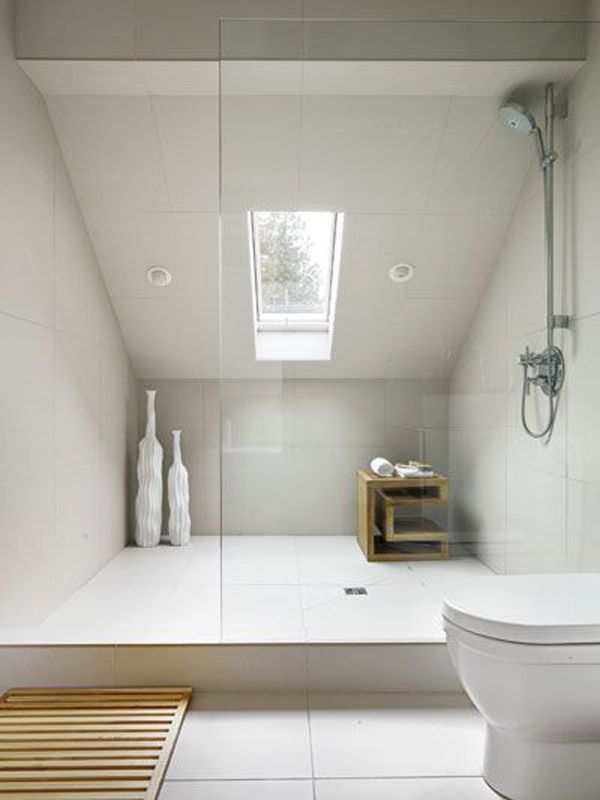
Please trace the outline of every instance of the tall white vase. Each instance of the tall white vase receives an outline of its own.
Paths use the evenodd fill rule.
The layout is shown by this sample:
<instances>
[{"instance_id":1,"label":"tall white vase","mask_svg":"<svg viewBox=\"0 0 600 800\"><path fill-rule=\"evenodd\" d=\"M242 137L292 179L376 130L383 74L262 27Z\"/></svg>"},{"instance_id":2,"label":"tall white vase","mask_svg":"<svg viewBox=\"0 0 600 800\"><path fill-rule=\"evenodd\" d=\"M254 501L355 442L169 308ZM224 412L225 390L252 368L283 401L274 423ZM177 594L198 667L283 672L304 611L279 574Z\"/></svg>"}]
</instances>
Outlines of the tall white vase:
<instances>
[{"instance_id":1,"label":"tall white vase","mask_svg":"<svg viewBox=\"0 0 600 800\"><path fill-rule=\"evenodd\" d=\"M144 438L139 442L137 471L138 483L138 489L135 508L136 516L136 523L135 540L137 545L143 547L156 546L160 542L162 519L162 497L163 493L162 478L162 472L163 450L156 436L155 390L147 390L147 424Z\"/></svg>"},{"instance_id":2,"label":"tall white vase","mask_svg":"<svg viewBox=\"0 0 600 800\"><path fill-rule=\"evenodd\" d=\"M181 448L181 431L173 430L173 463L169 470L168 477L168 496L170 512L169 519L169 537L171 545L185 545L189 543L191 531L191 521L189 509L189 484L188 473L182 461Z\"/></svg>"}]
</instances>

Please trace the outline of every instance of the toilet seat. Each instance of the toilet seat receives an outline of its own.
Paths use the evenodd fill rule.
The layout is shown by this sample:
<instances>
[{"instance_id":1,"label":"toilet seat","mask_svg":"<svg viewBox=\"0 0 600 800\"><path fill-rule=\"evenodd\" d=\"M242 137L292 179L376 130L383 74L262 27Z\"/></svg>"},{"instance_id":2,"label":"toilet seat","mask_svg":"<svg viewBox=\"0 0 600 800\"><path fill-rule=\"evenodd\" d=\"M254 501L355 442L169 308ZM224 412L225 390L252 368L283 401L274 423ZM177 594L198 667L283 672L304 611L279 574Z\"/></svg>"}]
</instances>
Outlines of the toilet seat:
<instances>
[{"instance_id":1,"label":"toilet seat","mask_svg":"<svg viewBox=\"0 0 600 800\"><path fill-rule=\"evenodd\" d=\"M535 645L586 644L600 644L600 574L572 574L496 576L477 578L458 585L449 591L444 602L443 613L445 619L469 632L502 641Z\"/></svg>"}]
</instances>

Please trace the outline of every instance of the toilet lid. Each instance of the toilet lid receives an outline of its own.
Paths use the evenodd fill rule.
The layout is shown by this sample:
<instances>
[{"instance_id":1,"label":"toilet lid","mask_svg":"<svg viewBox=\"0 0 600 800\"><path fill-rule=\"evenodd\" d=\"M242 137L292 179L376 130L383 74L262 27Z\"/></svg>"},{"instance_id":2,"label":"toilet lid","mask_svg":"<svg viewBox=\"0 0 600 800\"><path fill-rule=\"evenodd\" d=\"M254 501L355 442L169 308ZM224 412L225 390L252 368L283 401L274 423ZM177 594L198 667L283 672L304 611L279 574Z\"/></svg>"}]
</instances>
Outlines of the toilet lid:
<instances>
[{"instance_id":1,"label":"toilet lid","mask_svg":"<svg viewBox=\"0 0 600 800\"><path fill-rule=\"evenodd\" d=\"M600 574L558 574L546 575L493 576L474 579L460 584L448 591L444 604L443 614L446 619L471 632L506 641L534 644L547 644L600 643Z\"/></svg>"}]
</instances>

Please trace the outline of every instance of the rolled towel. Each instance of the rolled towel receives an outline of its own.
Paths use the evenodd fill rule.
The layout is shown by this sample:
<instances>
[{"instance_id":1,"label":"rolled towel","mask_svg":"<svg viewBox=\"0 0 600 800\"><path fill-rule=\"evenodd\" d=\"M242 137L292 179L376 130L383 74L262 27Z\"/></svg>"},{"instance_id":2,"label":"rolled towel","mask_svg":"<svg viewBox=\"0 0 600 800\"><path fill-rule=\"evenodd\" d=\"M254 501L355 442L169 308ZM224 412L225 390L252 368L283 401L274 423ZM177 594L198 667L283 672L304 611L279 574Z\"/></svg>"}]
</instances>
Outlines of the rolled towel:
<instances>
[{"instance_id":1,"label":"rolled towel","mask_svg":"<svg viewBox=\"0 0 600 800\"><path fill-rule=\"evenodd\" d=\"M394 467L391 462L384 458L380 457L371 460L370 467L371 471L378 476L383 477L392 477L394 474Z\"/></svg>"}]
</instances>

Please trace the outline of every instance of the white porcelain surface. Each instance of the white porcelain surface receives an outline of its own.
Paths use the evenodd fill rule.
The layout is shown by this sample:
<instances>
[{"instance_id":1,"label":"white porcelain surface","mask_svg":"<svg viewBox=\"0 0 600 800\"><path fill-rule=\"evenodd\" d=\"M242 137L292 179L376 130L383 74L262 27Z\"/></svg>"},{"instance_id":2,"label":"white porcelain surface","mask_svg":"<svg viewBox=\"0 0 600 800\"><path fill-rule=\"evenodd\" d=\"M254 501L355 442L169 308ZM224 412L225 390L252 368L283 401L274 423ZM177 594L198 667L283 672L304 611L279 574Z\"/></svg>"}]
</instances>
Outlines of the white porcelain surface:
<instances>
[{"instance_id":1,"label":"white porcelain surface","mask_svg":"<svg viewBox=\"0 0 600 800\"><path fill-rule=\"evenodd\" d=\"M462 582L447 592L444 604L444 617L464 629L505 642L522 642L532 644L600 643L600 575L580 574L493 576Z\"/></svg>"},{"instance_id":2,"label":"white porcelain surface","mask_svg":"<svg viewBox=\"0 0 600 800\"><path fill-rule=\"evenodd\" d=\"M487 635L491 632L489 618L518 619L521 624L497 625L494 633L503 639L468 631L463 625L468 619L460 613L460 625L448 620L445 625L450 654L466 692L472 698L486 723L484 774L487 782L504 797L559 800L568 794L583 800L591 800L596 796L599 777L600 729L598 722L598 707L593 690L600 666L600 651L597 625L593 639L585 639L585 633L593 629L577 624L589 617L577 604L599 576L564 575L560 576L502 576L485 583L509 590L522 584L533 584L531 596L516 591L492 602L481 586L474 590L477 600L485 605ZM563 598L575 595L574 613L568 614L569 603L548 602L542 609L540 601L557 589L563 591ZM542 627L539 621L551 619L568 623L554 628L561 634L546 639L538 633L552 630L551 624ZM522 644L514 641L515 631L521 631L521 638L534 644ZM445 612L449 615L457 613L450 604ZM582 640L592 644L568 644ZM461 593L458 589L454 596L457 601ZM503 612L501 605L513 607Z\"/></svg>"}]
</instances>

